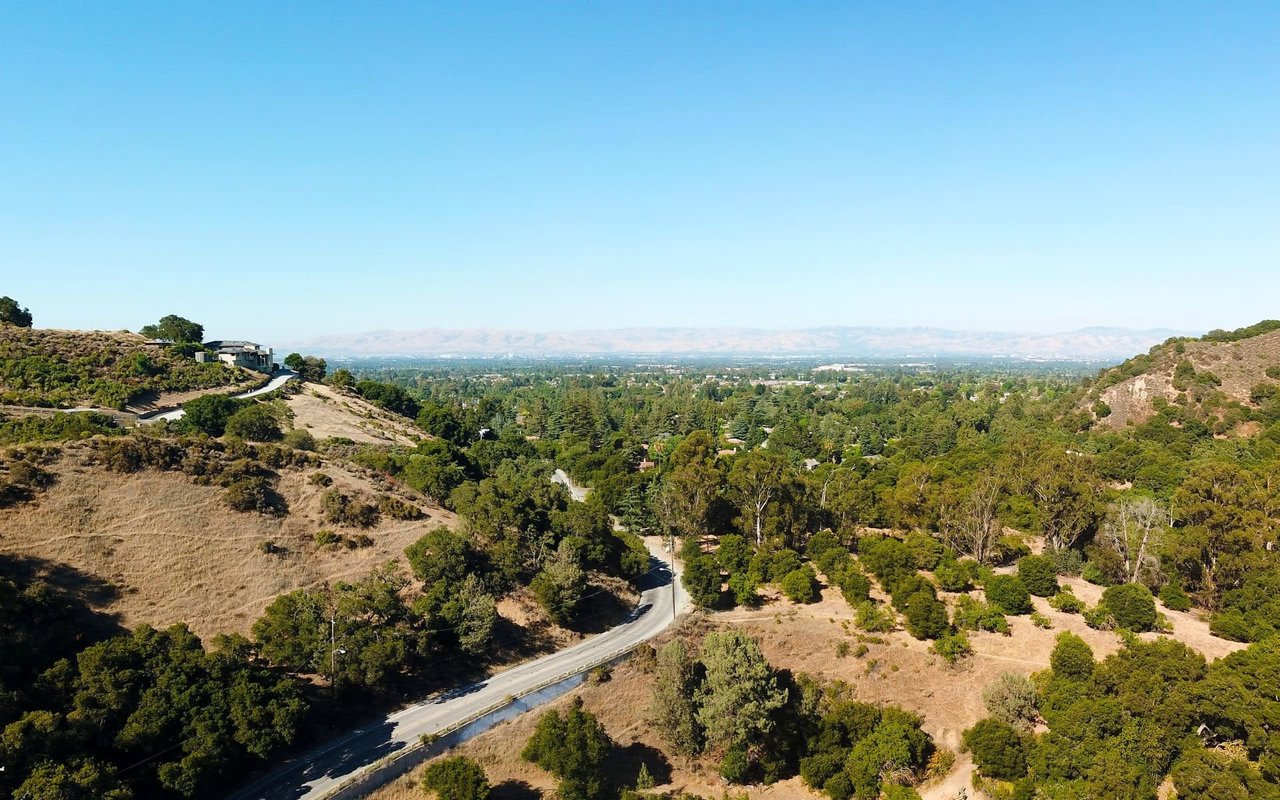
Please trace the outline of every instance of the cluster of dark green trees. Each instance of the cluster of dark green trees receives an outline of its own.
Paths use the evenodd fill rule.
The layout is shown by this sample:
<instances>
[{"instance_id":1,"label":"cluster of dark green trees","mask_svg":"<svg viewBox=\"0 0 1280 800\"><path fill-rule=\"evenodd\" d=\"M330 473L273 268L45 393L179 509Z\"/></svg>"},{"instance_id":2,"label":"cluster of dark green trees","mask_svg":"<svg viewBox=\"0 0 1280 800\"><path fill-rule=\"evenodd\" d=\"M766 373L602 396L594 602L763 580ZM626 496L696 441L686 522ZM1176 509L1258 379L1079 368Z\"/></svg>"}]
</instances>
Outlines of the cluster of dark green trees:
<instances>
[{"instance_id":1,"label":"cluster of dark green trees","mask_svg":"<svg viewBox=\"0 0 1280 800\"><path fill-rule=\"evenodd\" d=\"M242 637L218 637L208 649L183 625L159 631L143 626L131 632L117 632L112 622L93 613L79 597L42 576L47 566L0 557L0 674L0 794L33 800L215 797L253 769L260 768L294 741L308 711L299 683L267 667Z\"/></svg>"},{"instance_id":2,"label":"cluster of dark green trees","mask_svg":"<svg viewBox=\"0 0 1280 800\"><path fill-rule=\"evenodd\" d=\"M799 773L809 785L836 800L873 800L882 794L903 800L918 796L909 787L923 778L935 749L930 737L921 730L921 718L893 707L885 708L853 701L848 685L823 685L808 678L774 670L762 656L757 641L739 631L708 633L694 656L679 639L668 643L656 656L654 697L650 713L654 726L676 753L688 756L706 752L719 757L722 776L731 783L774 782Z\"/></svg>"},{"instance_id":3,"label":"cluster of dark green trees","mask_svg":"<svg viewBox=\"0 0 1280 800\"><path fill-rule=\"evenodd\" d=\"M987 703L992 715L964 733L964 740L983 776L997 781L990 788L995 797L1076 799L1107 797L1151 800L1168 775L1182 800L1224 800L1280 797L1280 740L1271 724L1280 708L1274 689L1280 676L1280 648L1274 638L1211 663L1184 645L1165 638L1147 642L1131 637L1123 649L1097 663L1087 643L1072 634L1063 633L1052 655L1050 670L1033 676L1023 693L987 692ZM1041 721L1049 731L1036 735L1032 726Z\"/></svg>"}]
</instances>

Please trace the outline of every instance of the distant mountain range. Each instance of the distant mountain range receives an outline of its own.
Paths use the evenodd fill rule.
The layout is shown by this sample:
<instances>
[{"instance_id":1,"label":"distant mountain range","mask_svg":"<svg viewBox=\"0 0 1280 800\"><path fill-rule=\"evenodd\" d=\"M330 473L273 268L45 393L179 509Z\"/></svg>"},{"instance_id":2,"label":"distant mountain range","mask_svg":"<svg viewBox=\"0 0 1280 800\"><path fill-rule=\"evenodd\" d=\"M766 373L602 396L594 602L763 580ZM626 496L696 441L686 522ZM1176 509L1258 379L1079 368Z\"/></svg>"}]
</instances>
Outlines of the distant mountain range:
<instances>
[{"instance_id":1,"label":"distant mountain range","mask_svg":"<svg viewBox=\"0 0 1280 800\"><path fill-rule=\"evenodd\" d=\"M773 330L754 328L632 328L540 332L494 329L427 329L403 331L384 330L342 335L330 335L278 344L276 348L330 356L399 356L416 357L652 355L804 355L849 357L932 357L961 356L1085 360L1121 359L1142 352L1172 336L1192 334L1166 329L1143 330L1097 327L1052 334L1005 332L961 331L922 327L855 327L833 326L807 329Z\"/></svg>"}]
</instances>

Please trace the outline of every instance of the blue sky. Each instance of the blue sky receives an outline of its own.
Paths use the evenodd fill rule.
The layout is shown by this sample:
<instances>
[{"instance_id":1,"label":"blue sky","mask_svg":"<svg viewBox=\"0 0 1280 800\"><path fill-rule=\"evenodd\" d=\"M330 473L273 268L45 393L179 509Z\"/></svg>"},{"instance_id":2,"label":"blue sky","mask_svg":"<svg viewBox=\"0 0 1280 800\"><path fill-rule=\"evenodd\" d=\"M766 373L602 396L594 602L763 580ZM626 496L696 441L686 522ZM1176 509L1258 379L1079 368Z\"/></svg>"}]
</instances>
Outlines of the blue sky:
<instances>
[{"instance_id":1,"label":"blue sky","mask_svg":"<svg viewBox=\"0 0 1280 800\"><path fill-rule=\"evenodd\" d=\"M1233 327L1280 315L1280 4L1180 3L458 3L344 4L0 2L0 290L30 306L40 326L135 328L167 312L202 320L211 335L275 340L384 328L475 327L545 329L659 325L794 327L866 324L1047 331L1094 325L1196 329Z\"/></svg>"}]
</instances>

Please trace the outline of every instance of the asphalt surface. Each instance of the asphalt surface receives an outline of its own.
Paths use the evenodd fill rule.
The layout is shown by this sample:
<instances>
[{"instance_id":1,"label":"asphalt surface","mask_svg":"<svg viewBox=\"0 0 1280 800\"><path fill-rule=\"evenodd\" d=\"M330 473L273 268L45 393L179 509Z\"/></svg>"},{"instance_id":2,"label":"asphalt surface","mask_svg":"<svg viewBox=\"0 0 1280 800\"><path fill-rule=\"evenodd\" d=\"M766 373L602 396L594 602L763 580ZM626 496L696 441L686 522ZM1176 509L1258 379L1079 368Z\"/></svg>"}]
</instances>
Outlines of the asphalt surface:
<instances>
[{"instance_id":1,"label":"asphalt surface","mask_svg":"<svg viewBox=\"0 0 1280 800\"><path fill-rule=\"evenodd\" d=\"M551 481L565 486L574 500L582 502L586 499L589 489L574 483L572 479L563 469L557 468L551 477Z\"/></svg>"},{"instance_id":2,"label":"asphalt surface","mask_svg":"<svg viewBox=\"0 0 1280 800\"><path fill-rule=\"evenodd\" d=\"M641 600L628 619L612 629L577 644L464 687L457 688L401 710L313 750L230 796L227 800L319 800L384 757L417 743L423 734L433 734L468 719L502 701L511 701L568 673L581 672L605 656L647 640L665 629L688 605L688 597L671 572L671 559L655 538L645 541L651 555L649 571L640 582Z\"/></svg>"},{"instance_id":3,"label":"asphalt surface","mask_svg":"<svg viewBox=\"0 0 1280 800\"><path fill-rule=\"evenodd\" d=\"M275 373L268 383L257 389L232 396L238 399L246 399L262 395L274 391L282 386L287 382L297 377L297 373L290 370L282 370ZM152 423L160 421L172 421L180 419L186 414L182 407L168 411L156 412L139 417L139 423Z\"/></svg>"}]
</instances>

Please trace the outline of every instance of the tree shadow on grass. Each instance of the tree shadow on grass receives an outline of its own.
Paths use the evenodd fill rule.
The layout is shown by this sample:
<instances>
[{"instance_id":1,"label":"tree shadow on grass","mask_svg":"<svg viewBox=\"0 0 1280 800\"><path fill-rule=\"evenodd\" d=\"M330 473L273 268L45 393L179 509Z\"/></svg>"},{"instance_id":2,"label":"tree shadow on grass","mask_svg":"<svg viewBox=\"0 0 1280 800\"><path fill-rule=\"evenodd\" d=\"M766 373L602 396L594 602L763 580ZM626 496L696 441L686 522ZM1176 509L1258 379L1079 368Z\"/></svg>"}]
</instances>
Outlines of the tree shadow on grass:
<instances>
[{"instance_id":1,"label":"tree shadow on grass","mask_svg":"<svg viewBox=\"0 0 1280 800\"><path fill-rule=\"evenodd\" d=\"M634 786L642 765L646 767L656 787L670 783L672 776L672 766L663 752L641 742L634 742L626 747L614 747L604 765L604 770L615 785L622 787Z\"/></svg>"},{"instance_id":2,"label":"tree shadow on grass","mask_svg":"<svg viewBox=\"0 0 1280 800\"><path fill-rule=\"evenodd\" d=\"M516 780L507 780L493 786L489 796L491 800L542 800L542 792L524 781Z\"/></svg>"}]
</instances>

